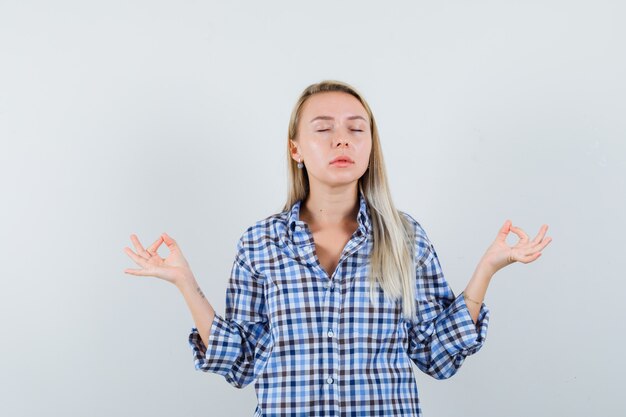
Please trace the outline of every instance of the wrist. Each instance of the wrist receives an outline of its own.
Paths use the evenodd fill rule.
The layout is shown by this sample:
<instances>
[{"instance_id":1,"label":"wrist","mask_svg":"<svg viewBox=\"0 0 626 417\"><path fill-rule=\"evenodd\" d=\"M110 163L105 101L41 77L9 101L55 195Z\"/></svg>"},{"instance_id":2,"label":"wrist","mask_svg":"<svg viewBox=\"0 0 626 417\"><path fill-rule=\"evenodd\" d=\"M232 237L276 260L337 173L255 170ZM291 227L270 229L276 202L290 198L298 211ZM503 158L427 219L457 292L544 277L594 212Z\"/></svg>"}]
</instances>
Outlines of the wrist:
<instances>
[{"instance_id":1,"label":"wrist","mask_svg":"<svg viewBox=\"0 0 626 417\"><path fill-rule=\"evenodd\" d=\"M468 301L478 306L481 306L484 300L476 300L467 296L467 295L465 291L463 291L463 296L466 301L466 305Z\"/></svg>"},{"instance_id":2,"label":"wrist","mask_svg":"<svg viewBox=\"0 0 626 417\"><path fill-rule=\"evenodd\" d=\"M193 275L182 275L177 278L175 285L181 292L188 289L194 289L198 287L197 281Z\"/></svg>"},{"instance_id":3,"label":"wrist","mask_svg":"<svg viewBox=\"0 0 626 417\"><path fill-rule=\"evenodd\" d=\"M491 279L499 269L483 258L479 262L476 268L475 274L480 277L484 280L490 281Z\"/></svg>"}]
</instances>

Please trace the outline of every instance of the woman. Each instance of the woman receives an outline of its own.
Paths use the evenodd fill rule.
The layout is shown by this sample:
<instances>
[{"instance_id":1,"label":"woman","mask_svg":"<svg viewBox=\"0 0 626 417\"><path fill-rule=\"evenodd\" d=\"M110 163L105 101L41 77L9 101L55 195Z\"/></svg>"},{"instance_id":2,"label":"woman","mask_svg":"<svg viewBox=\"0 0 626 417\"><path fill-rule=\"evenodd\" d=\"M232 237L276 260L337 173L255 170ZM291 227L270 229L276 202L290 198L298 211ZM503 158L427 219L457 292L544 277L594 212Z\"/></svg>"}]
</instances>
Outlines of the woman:
<instances>
[{"instance_id":1,"label":"woman","mask_svg":"<svg viewBox=\"0 0 626 417\"><path fill-rule=\"evenodd\" d=\"M490 313L483 301L489 282L496 271L516 261L527 263L535 261L552 238L546 237L547 224L533 240L507 220L480 261L463 293L455 297L444 277L437 254L424 229L413 217L395 208L390 195L376 124L368 104L354 88L339 81L324 81L305 88L293 110L288 131L289 194L283 211L260 221L247 229L239 240L227 291L225 316L217 314L206 299L175 240L164 232L146 251L135 235L130 235L137 253L125 247L125 251L142 269L125 269L128 274L160 277L176 285L184 297L196 322L189 336L196 369L222 375L232 385L241 389L254 381L258 400L255 416L319 415L420 416L421 412L411 362L438 380L454 376L466 357L477 352L485 340ZM511 231L521 239L511 248L504 240ZM165 242L171 253L163 260L156 251Z\"/></svg>"}]
</instances>

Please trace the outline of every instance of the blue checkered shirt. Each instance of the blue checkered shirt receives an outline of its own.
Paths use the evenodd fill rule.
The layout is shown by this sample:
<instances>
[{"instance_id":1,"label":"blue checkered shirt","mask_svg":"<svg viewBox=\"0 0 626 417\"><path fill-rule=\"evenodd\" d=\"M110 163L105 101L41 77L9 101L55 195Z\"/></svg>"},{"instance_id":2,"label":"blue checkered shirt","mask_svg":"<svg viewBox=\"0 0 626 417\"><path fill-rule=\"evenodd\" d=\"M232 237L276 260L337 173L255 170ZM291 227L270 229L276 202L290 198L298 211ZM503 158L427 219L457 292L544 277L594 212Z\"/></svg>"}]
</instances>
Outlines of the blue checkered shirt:
<instances>
[{"instance_id":1,"label":"blue checkered shirt","mask_svg":"<svg viewBox=\"0 0 626 417\"><path fill-rule=\"evenodd\" d=\"M448 378L455 374L467 356L476 353L485 341L490 313L483 302L476 325L472 320L462 295L455 296L445 280L435 249L420 224L408 214L399 212L414 224L417 314L411 321L403 319L401 301L389 302L384 296L381 287L376 283L376 303L370 303L367 270L373 235L369 208L363 195L359 192L360 209L357 218L359 226L343 250L337 267L330 279L316 256L313 237L306 223L299 219L300 200L287 210L260 221L247 229L239 240L226 294L225 315L216 314L211 326L208 347L203 344L196 327L192 328L188 341L192 350L196 369L221 375L234 387L242 388L254 381L258 403L253 416L421 416L417 387L411 364L437 379Z\"/></svg>"}]
</instances>

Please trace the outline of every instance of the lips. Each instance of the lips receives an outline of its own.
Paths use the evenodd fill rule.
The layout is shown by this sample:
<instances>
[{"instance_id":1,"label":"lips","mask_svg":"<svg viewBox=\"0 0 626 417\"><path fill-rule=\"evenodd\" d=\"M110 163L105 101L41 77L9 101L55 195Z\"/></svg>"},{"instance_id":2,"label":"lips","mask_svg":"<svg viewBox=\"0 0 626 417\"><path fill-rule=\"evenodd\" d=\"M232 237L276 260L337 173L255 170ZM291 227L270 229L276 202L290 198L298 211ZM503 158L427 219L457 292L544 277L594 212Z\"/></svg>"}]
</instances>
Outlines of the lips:
<instances>
[{"instance_id":1,"label":"lips","mask_svg":"<svg viewBox=\"0 0 626 417\"><path fill-rule=\"evenodd\" d=\"M354 162L350 157L344 156L338 156L329 163L332 164L337 162L341 162L354 163Z\"/></svg>"}]
</instances>

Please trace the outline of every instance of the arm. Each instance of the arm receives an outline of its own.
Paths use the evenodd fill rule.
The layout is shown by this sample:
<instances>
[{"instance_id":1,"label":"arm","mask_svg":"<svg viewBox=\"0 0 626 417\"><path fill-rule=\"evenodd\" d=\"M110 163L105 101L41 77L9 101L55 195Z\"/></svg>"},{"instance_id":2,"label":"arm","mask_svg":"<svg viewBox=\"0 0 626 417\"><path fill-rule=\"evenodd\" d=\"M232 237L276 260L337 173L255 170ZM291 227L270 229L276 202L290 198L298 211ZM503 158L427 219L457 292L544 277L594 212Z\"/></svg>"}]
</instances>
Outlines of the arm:
<instances>
[{"instance_id":1,"label":"arm","mask_svg":"<svg viewBox=\"0 0 626 417\"><path fill-rule=\"evenodd\" d=\"M409 345L408 354L421 370L438 379L448 378L455 374L466 357L479 351L486 338L489 319L489 311L483 302L487 288L494 274L503 267L517 261L528 263L534 261L541 255L541 251L553 239L544 237L547 230L547 225L543 225L539 233L531 242L521 228L511 226L511 222L507 220L498 233L496 239L481 259L463 294L455 298L444 278L435 249L421 226L416 221L416 249L419 259L416 271L418 315L418 321L408 324ZM520 237L520 241L513 247L509 247L504 240L511 231Z\"/></svg>"},{"instance_id":2,"label":"arm","mask_svg":"<svg viewBox=\"0 0 626 417\"><path fill-rule=\"evenodd\" d=\"M199 320L209 330L203 330L209 336L207 344L201 336L202 328L192 327L188 340L193 352L196 370L216 373L223 376L232 385L240 389L254 381L263 370L270 356L273 345L265 303L263 277L256 273L248 261L247 250L244 245L245 241L243 235L237 246L238 252L232 268L226 295L226 311L224 316L214 312L212 318L208 315L204 319L203 300L198 294L191 297L192 303L194 298L200 306ZM193 315L195 309L190 305ZM188 289L187 294L194 293Z\"/></svg>"},{"instance_id":3,"label":"arm","mask_svg":"<svg viewBox=\"0 0 626 417\"><path fill-rule=\"evenodd\" d=\"M483 300L489 284L493 275L488 265L481 261L477 266L472 276L463 293L466 297L466 302L471 318L476 325L481 308L482 303L481 300Z\"/></svg>"},{"instance_id":4,"label":"arm","mask_svg":"<svg viewBox=\"0 0 626 417\"><path fill-rule=\"evenodd\" d=\"M189 343L193 351L196 369L221 374L235 387L242 388L251 382L264 368L273 345L266 312L262 277L255 273L249 262L245 245L247 234L241 237L237 246L237 255L232 268L226 299L226 313L224 318L215 312L198 286L193 274L176 241L164 232L146 251L135 234L130 236L138 253L125 246L124 251L142 268L138 269L126 268L124 272L133 275L158 277L174 284L181 292L191 312L195 324L189 336ZM157 252L162 242L167 245L170 253L166 259L161 258Z\"/></svg>"},{"instance_id":5,"label":"arm","mask_svg":"<svg viewBox=\"0 0 626 417\"><path fill-rule=\"evenodd\" d=\"M196 281L195 277L191 276L180 280L177 286L184 298L188 306L202 342L206 346L210 337L210 331L215 315L215 311L206 298Z\"/></svg>"},{"instance_id":6,"label":"arm","mask_svg":"<svg viewBox=\"0 0 626 417\"><path fill-rule=\"evenodd\" d=\"M473 319L462 294L455 297L444 276L434 247L419 225L416 237L419 260L416 267L416 297L418 313L417 319L406 323L408 340L407 353L420 370L437 379L445 379L455 375L467 356L474 354L481 348L486 338L489 318L489 311L483 303L479 307L477 317Z\"/></svg>"}]
</instances>

